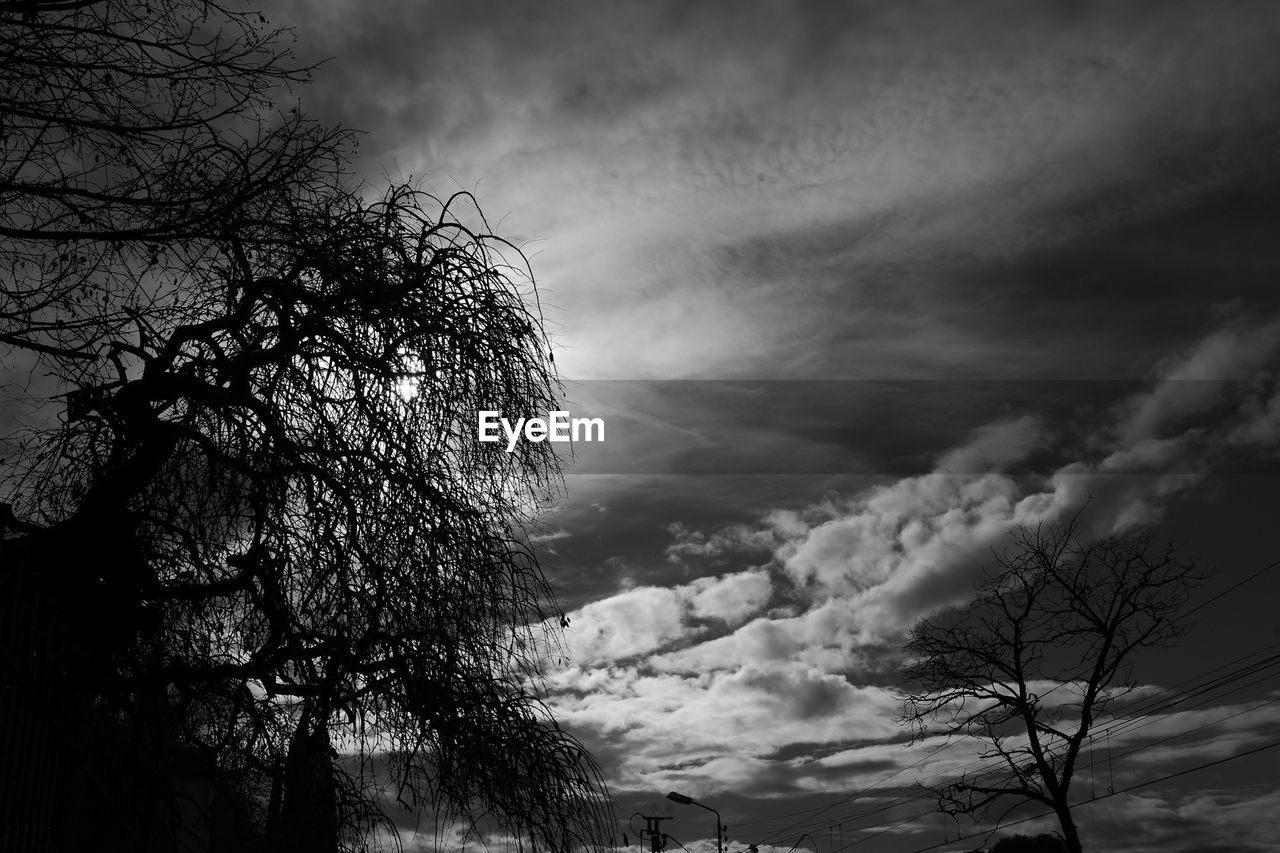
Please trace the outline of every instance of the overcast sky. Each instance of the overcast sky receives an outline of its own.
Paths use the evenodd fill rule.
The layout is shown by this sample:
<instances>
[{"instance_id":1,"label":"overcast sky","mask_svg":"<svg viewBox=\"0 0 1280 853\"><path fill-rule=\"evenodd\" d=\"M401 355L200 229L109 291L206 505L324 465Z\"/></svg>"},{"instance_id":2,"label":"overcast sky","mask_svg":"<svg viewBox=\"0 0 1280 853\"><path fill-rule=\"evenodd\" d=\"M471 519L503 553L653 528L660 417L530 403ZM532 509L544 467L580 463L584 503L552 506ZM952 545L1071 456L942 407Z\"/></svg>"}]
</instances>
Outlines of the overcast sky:
<instances>
[{"instance_id":1,"label":"overcast sky","mask_svg":"<svg viewBox=\"0 0 1280 853\"><path fill-rule=\"evenodd\" d=\"M413 177L439 194L472 190L497 230L529 255L571 402L607 422L604 446L580 448L563 505L544 519L543 559L571 612L565 660L551 680L557 711L597 752L619 800L619 814L677 814L666 828L694 853L710 850L711 816L661 799L674 788L717 807L729 826L730 847L914 851L979 829L942 820L910 785L960 771L975 757L971 745L916 744L895 721L902 635L911 621L964 598L1013 524L1085 511L1088 536L1151 526L1212 568L1196 626L1177 648L1142 659L1143 694L1268 660L1280 638L1278 571L1245 580L1280 556L1272 535L1280 423L1280 5L1259 3L1118 3L382 2L272 0L273 23L297 25L302 56L334 58L301 95L304 110L364 130L357 165L372 182ZM1096 763L1077 783L1081 797L1140 786L1076 810L1084 838L1111 850L1270 850L1280 832L1280 748L1147 785L1142 783L1280 740L1280 689L1273 665L1098 739ZM978 848L982 835L937 850ZM1008 831L1053 829L1041 820Z\"/></svg>"}]
</instances>

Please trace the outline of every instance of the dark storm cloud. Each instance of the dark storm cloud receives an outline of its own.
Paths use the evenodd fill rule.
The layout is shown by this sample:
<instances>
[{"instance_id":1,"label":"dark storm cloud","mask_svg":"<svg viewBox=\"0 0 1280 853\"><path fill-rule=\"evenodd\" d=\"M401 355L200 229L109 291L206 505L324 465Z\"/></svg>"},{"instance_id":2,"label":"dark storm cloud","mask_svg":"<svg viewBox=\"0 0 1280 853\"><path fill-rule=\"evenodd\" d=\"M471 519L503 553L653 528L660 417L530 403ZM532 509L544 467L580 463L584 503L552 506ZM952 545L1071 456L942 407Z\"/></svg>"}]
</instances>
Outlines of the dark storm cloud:
<instances>
[{"instance_id":1,"label":"dark storm cloud","mask_svg":"<svg viewBox=\"0 0 1280 853\"><path fill-rule=\"evenodd\" d=\"M336 57L309 95L317 109L369 130L362 154L370 168L425 175L439 191L479 187L482 204L531 249L571 375L592 376L920 376L941 369L993 376L1015 367L1051 371L1056 346L1087 350L1076 372L1100 370L1146 355L1128 333L1142 297L1116 293L1132 278L1138 294L1156 291L1169 248L1141 250L1135 239L1173 240L1189 227L1204 254L1171 275L1158 305L1159 345L1189 340L1188 317L1213 305L1256 296L1266 269L1236 280L1212 234L1214 198L1234 209L1238 245L1274 219L1276 39L1280 13L1270 4L1101 4L1064 10L1063 4L751 4L697 3L403 4L294 4L276 17L298 17L311 54ZM1115 260L1111 275L1070 274L1094 250ZM1249 190L1257 194L1253 210L1234 203Z\"/></svg>"},{"instance_id":2,"label":"dark storm cloud","mask_svg":"<svg viewBox=\"0 0 1280 853\"><path fill-rule=\"evenodd\" d=\"M899 215L920 216L920 209L861 216L816 227L754 235L717 250L727 279L803 288L807 298L796 302L772 326L810 332L759 356L759 362L792 365L828 375L979 378L988 376L1081 379L1149 376L1157 358L1201 334L1232 313L1273 313L1280 304L1280 251L1275 240L1280 216L1280 112L1273 123L1234 138L1235 151L1224 155L1225 142L1207 148L1202 157L1127 179L1129 186L1100 186L1070 202L1019 211L1017 225L999 224L1012 246L991 245L984 236L961 232L903 255L878 251L877 243L892 243ZM1230 172L1211 188L1171 190L1182 175ZM972 210L991 209L992 197L970 198Z\"/></svg>"}]
</instances>

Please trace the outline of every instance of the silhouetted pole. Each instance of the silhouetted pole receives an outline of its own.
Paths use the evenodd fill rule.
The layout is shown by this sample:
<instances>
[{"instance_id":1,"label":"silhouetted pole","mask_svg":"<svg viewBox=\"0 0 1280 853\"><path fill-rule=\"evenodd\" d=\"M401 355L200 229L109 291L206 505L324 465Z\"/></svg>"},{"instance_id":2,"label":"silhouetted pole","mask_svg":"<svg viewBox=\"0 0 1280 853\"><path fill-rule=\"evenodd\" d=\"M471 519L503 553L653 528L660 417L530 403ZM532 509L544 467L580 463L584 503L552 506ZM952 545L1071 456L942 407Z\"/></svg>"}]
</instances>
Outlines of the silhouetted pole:
<instances>
[{"instance_id":1,"label":"silhouetted pole","mask_svg":"<svg viewBox=\"0 0 1280 853\"><path fill-rule=\"evenodd\" d=\"M644 834L648 834L651 841L651 853L661 853L665 848L665 839L663 834L660 829L660 825L661 821L674 819L672 816L651 816L641 815L646 822L647 825L642 834L642 840Z\"/></svg>"},{"instance_id":2,"label":"silhouetted pole","mask_svg":"<svg viewBox=\"0 0 1280 853\"><path fill-rule=\"evenodd\" d=\"M717 853L723 853L723 828L719 812L715 809L706 805L696 801L685 795L673 791L668 793L667 798L677 803L688 805L694 805L713 812L716 817L716 831Z\"/></svg>"}]
</instances>

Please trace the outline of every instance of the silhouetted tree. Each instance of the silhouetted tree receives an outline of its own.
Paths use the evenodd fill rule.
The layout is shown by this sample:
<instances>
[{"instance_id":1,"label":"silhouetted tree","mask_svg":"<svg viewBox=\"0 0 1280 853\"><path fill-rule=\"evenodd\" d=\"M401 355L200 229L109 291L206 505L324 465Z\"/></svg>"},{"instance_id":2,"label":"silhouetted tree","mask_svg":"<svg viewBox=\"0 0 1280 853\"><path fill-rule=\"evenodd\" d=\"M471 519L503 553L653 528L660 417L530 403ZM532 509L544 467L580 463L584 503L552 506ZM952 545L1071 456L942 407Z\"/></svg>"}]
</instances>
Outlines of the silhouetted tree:
<instances>
[{"instance_id":1,"label":"silhouetted tree","mask_svg":"<svg viewBox=\"0 0 1280 853\"><path fill-rule=\"evenodd\" d=\"M213 3L161 0L148 4L101 2L0 3L5 125L0 217L6 287L0 330L9 370L36 364L51 384L29 389L61 404L61 416L31 425L0 468L7 556L21 552L83 655L75 676L112 715L165 720L175 740L210 757L241 794L250 819L282 845L301 844L298 827L342 829L346 846L359 846L393 801L430 810L439 821L489 819L538 848L562 850L600 843L610 808L601 778L585 749L557 726L541 699L538 664L563 616L521 530L531 511L559 485L557 459L547 444L520 443L514 452L475 441L477 409L527 414L554 408L558 387L530 276L517 251L491 235L466 194L443 201L402 186L371 201L341 187L339 135L294 118L258 120L271 86L301 78L282 63L277 34Z\"/></svg>"},{"instance_id":2,"label":"silhouetted tree","mask_svg":"<svg viewBox=\"0 0 1280 853\"><path fill-rule=\"evenodd\" d=\"M1134 651L1168 643L1182 632L1176 618L1200 577L1193 563L1180 561L1170 548L1156 549L1147 536L1114 537L1086 545L1070 524L1017 529L972 603L919 622L910 633L906 674L915 687L904 696L904 720L923 734L936 722L945 734L978 738L986 746L980 757L995 761L996 769L954 781L937 790L943 811L979 815L999 800L1032 801L1051 807L1060 822L1066 851L1080 853L1081 842L1070 812L1070 790L1088 737L1099 717L1135 687L1130 671Z\"/></svg>"},{"instance_id":3,"label":"silhouetted tree","mask_svg":"<svg viewBox=\"0 0 1280 853\"><path fill-rule=\"evenodd\" d=\"M275 99L310 72L294 63L282 45L284 32L264 27L262 16L205 0L84 0L24 0L0 3L0 237L5 240L0 265L6 286L0 309L0 340L32 353L50 351L65 361L88 345L85 340L116 332L132 311L152 312L169 298L158 261L176 254L198 257L211 239L247 215L271 217L272 196L310 184L331 185L340 168L348 134L307 120L297 109L277 108Z\"/></svg>"},{"instance_id":4,"label":"silhouetted tree","mask_svg":"<svg viewBox=\"0 0 1280 853\"><path fill-rule=\"evenodd\" d=\"M164 240L213 233L248 200L317 168L317 156L342 134L303 119L297 109L276 109L283 87L306 80L310 70L293 62L280 30L268 28L262 15L210 0L80 0L21 0L0 3L0 109L4 144L0 156L0 235L11 241L40 242L111 238Z\"/></svg>"}]
</instances>

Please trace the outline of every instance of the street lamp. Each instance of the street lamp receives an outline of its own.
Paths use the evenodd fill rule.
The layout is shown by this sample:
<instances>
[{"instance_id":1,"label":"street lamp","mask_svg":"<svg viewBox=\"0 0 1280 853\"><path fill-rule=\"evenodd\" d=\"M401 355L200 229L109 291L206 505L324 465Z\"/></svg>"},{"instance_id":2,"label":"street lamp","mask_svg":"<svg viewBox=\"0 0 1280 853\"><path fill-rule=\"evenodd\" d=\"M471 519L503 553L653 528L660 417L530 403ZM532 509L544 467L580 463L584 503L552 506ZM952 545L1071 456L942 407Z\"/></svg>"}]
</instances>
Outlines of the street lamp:
<instances>
[{"instance_id":1,"label":"street lamp","mask_svg":"<svg viewBox=\"0 0 1280 853\"><path fill-rule=\"evenodd\" d=\"M713 812L716 817L716 831L717 853L723 853L723 846L721 818L719 812L715 809L698 802L687 796L671 790L667 795L667 799L680 804L687 805L694 805Z\"/></svg>"}]
</instances>

